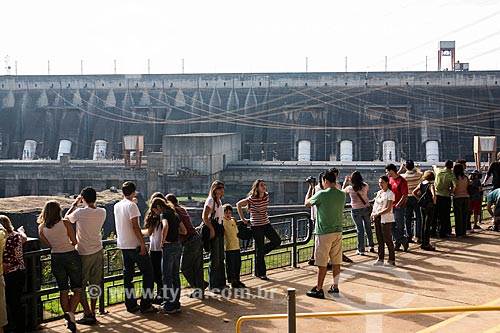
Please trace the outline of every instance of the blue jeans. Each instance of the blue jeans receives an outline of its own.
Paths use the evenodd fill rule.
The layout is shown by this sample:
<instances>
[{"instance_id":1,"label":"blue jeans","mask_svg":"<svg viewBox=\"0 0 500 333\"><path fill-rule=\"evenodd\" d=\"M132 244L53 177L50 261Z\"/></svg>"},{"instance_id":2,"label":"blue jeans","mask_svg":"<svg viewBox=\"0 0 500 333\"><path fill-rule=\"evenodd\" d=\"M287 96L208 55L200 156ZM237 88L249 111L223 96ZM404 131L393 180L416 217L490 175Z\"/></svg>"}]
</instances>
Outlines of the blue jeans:
<instances>
[{"instance_id":1,"label":"blue jeans","mask_svg":"<svg viewBox=\"0 0 500 333\"><path fill-rule=\"evenodd\" d=\"M210 253L209 276L209 289L221 289L226 287L226 280L224 262L224 235L217 235L212 239L210 241Z\"/></svg>"},{"instance_id":2,"label":"blue jeans","mask_svg":"<svg viewBox=\"0 0 500 333\"><path fill-rule=\"evenodd\" d=\"M400 246L407 241L407 240L404 233L405 225L405 206L398 207L400 208L393 207L393 213L395 218L395 222L392 229L392 234L394 241L395 248Z\"/></svg>"},{"instance_id":3,"label":"blue jeans","mask_svg":"<svg viewBox=\"0 0 500 333\"><path fill-rule=\"evenodd\" d=\"M148 254L143 255L139 255L136 249L122 249L124 279L125 299L125 303L127 310L132 311L137 305L137 301L135 294L134 285L132 281L135 273L135 265L136 263L142 275L142 297L140 306L141 310L145 310L151 307L154 292L153 269L151 260Z\"/></svg>"},{"instance_id":4,"label":"blue jeans","mask_svg":"<svg viewBox=\"0 0 500 333\"><path fill-rule=\"evenodd\" d=\"M420 207L417 200L414 196L410 196L407 198L406 205L405 222L406 236L410 239L415 235L417 239L422 239L422 223L421 216ZM413 220L413 216L415 213L415 222L414 227L412 230Z\"/></svg>"},{"instance_id":5,"label":"blue jeans","mask_svg":"<svg viewBox=\"0 0 500 333\"><path fill-rule=\"evenodd\" d=\"M351 214L353 220L355 224L356 228L358 243L358 252L365 252L365 233L370 247L374 247L374 243L373 238L371 226L370 215L368 208L364 207L359 209L352 209Z\"/></svg>"},{"instance_id":6,"label":"blue jeans","mask_svg":"<svg viewBox=\"0 0 500 333\"><path fill-rule=\"evenodd\" d=\"M163 289L164 291L162 307L166 310L180 309L180 275L179 277L180 262L182 251L182 246L177 242L173 243L168 243L163 246L162 271L163 279Z\"/></svg>"}]
</instances>

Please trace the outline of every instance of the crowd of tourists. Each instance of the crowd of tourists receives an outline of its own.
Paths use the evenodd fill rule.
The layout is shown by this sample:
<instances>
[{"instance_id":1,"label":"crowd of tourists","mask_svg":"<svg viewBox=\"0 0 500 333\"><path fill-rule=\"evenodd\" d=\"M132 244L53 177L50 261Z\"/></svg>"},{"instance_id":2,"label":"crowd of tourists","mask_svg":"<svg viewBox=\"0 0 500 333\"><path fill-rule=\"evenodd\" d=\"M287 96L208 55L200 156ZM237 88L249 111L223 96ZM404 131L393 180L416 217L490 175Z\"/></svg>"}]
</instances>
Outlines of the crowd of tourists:
<instances>
[{"instance_id":1,"label":"crowd of tourists","mask_svg":"<svg viewBox=\"0 0 500 333\"><path fill-rule=\"evenodd\" d=\"M137 205L135 183L128 181L122 184L123 199L114 205L114 212L117 246L122 252L125 304L127 312L155 313L159 312L173 315L181 311L180 294L180 271L193 291L187 297L205 299L205 290L218 294L230 288L246 288L240 277L241 261L240 238L253 238L255 250L255 278L269 280L266 269L265 255L277 248L282 240L271 224L268 217L269 194L264 180L256 179L247 196L236 203L236 210L241 222L233 218L233 206L221 202L225 192L224 182L217 180L212 183L203 209L201 226L195 228L188 213L174 194L155 193L151 196L142 228L140 222L141 213ZM491 229L498 231L500 214L500 152L497 161L492 164L483 183L480 171L474 170L467 175L465 161L446 161L443 169L435 166L423 173L410 159L400 166L389 164L385 167L386 174L378 178L379 189L370 201L370 188L358 170L346 177L342 185L338 183L339 171L333 168L321 173L317 179L310 178L304 204L312 208L311 215L315 224L313 253L309 263L318 266L317 284L306 294L311 297L324 298L323 284L330 266L332 270L333 281L327 292L331 294L339 293L340 264L345 258L342 251L343 210L348 196L351 207L351 214L357 233L357 255L364 256L366 252L378 253L374 265L396 266L396 251L409 251L409 243L418 243L423 251L435 251L430 238L466 237L468 230L480 229L479 220L482 201L482 185L493 175L493 189L487 196L487 209L493 218ZM106 219L106 210L96 206L97 192L91 187L84 187L63 217L61 204L54 200L46 202L38 218L40 239L51 249L51 271L58 286L60 303L68 330L75 332L77 324L90 325L96 323L96 306L104 276L104 262L101 230ZM26 277L22 247L27 238L23 228L15 230L7 216L0 215L0 279L0 333L8 322L12 332L25 332L25 324L20 299ZM140 303L136 295L133 281L136 265L142 276L142 293ZM208 281L204 280L203 249L210 254ZM452 234L450 215L452 203L456 233ZM82 317L75 319L75 311L80 303L83 309ZM378 246L376 251L372 229L373 225ZM86 287L93 288L88 301ZM144 239L149 236L149 248ZM386 246L389 260L385 261Z\"/></svg>"}]
</instances>

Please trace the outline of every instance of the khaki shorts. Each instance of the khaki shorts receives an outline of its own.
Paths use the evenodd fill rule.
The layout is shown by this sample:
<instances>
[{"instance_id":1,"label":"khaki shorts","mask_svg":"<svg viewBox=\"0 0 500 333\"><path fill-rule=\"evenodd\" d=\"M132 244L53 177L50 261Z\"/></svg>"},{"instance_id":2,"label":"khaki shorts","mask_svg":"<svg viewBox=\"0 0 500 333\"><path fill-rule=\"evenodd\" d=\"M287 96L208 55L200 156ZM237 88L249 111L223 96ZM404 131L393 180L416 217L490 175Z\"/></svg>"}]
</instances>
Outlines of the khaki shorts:
<instances>
[{"instance_id":1,"label":"khaki shorts","mask_svg":"<svg viewBox=\"0 0 500 333\"><path fill-rule=\"evenodd\" d=\"M336 233L330 233L326 234L316 235L315 240L315 250L314 254L316 265L322 267L326 267L328 263L328 259L330 259L330 263L333 265L342 263L342 232L338 232Z\"/></svg>"},{"instance_id":2,"label":"khaki shorts","mask_svg":"<svg viewBox=\"0 0 500 333\"><path fill-rule=\"evenodd\" d=\"M87 285L91 286L95 285L100 287L102 283L103 279L104 271L103 273L104 267L103 251L101 250L94 254L88 255L81 255L82 269L82 288L86 289ZM81 294L81 298L87 297L83 291Z\"/></svg>"},{"instance_id":3,"label":"khaki shorts","mask_svg":"<svg viewBox=\"0 0 500 333\"><path fill-rule=\"evenodd\" d=\"M8 324L7 313L6 306L5 285L5 283L3 275L0 275L0 327L2 327Z\"/></svg>"}]
</instances>

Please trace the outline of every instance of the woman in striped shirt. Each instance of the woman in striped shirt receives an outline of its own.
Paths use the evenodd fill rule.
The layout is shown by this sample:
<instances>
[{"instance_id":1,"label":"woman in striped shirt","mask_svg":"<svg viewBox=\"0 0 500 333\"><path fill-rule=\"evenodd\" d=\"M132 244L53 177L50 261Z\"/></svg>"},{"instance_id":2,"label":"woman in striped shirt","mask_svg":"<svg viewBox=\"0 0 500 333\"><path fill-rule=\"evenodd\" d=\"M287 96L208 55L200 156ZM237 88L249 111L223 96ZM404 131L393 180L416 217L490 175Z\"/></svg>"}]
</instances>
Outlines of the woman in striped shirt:
<instances>
[{"instance_id":1,"label":"woman in striped shirt","mask_svg":"<svg viewBox=\"0 0 500 333\"><path fill-rule=\"evenodd\" d=\"M278 247L281 243L281 239L270 223L267 211L269 202L269 195L264 180L260 179L254 180L254 182L247 198L240 200L237 204L237 209L241 220L246 224L250 221L255 243L256 256L255 259L255 276L263 280L269 280L266 273L265 255ZM244 215L241 207L246 206L250 214L250 220L247 220ZM271 241L265 244L265 237L266 237Z\"/></svg>"}]
</instances>

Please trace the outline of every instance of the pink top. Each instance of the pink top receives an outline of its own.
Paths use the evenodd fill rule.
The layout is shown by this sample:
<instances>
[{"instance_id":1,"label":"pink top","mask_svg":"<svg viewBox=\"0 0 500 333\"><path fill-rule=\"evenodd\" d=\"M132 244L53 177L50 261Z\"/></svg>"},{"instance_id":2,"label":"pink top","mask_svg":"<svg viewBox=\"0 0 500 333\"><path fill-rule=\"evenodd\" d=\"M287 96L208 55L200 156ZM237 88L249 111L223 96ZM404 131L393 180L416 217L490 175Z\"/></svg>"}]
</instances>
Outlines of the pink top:
<instances>
[{"instance_id":1,"label":"pink top","mask_svg":"<svg viewBox=\"0 0 500 333\"><path fill-rule=\"evenodd\" d=\"M365 183L365 187L364 185L359 192L354 191L353 187L350 185L345 188L344 191L349 194L351 202L351 205L352 209L358 209L368 207L369 202L368 195L369 185ZM357 193L359 193L365 202L365 204L364 205Z\"/></svg>"},{"instance_id":2,"label":"pink top","mask_svg":"<svg viewBox=\"0 0 500 333\"><path fill-rule=\"evenodd\" d=\"M457 177L457 181L456 188L454 192L454 197L456 198L460 198L469 197L469 195L467 191L468 180L467 177Z\"/></svg>"}]
</instances>

